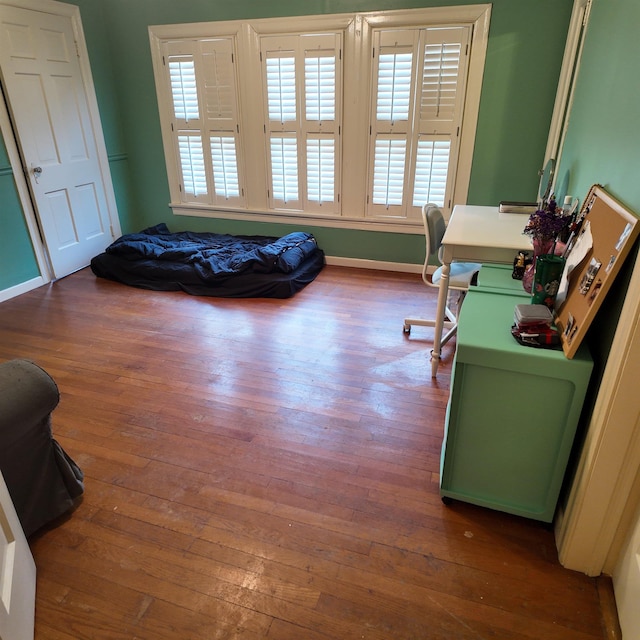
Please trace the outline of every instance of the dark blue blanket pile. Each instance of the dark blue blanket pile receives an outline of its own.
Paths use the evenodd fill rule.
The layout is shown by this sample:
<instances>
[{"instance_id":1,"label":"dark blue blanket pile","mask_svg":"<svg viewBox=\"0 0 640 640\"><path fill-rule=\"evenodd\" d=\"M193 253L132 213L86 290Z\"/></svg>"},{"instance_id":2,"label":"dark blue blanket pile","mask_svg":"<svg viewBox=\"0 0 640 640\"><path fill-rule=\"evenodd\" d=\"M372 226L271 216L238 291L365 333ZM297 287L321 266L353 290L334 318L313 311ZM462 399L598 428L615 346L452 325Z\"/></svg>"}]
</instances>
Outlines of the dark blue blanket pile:
<instances>
[{"instance_id":1,"label":"dark blue blanket pile","mask_svg":"<svg viewBox=\"0 0 640 640\"><path fill-rule=\"evenodd\" d=\"M263 236L242 236L188 231L171 233L163 223L137 233L124 235L109 246L104 253L92 259L91 267L95 275L134 286L157 290L181 290L191 294L227 297L265 297L286 298L294 294L313 280L324 266L324 254L311 233L295 232L279 238Z\"/></svg>"}]
</instances>

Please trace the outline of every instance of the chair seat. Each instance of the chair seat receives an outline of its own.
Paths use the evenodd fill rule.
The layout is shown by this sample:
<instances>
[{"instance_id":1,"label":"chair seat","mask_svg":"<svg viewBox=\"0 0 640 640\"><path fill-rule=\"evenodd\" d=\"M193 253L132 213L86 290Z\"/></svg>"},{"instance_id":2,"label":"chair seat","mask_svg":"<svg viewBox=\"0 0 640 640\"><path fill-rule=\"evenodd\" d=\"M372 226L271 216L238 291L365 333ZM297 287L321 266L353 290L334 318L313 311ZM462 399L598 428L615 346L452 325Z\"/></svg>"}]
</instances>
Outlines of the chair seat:
<instances>
[{"instance_id":1,"label":"chair seat","mask_svg":"<svg viewBox=\"0 0 640 640\"><path fill-rule=\"evenodd\" d=\"M427 286L438 287L442 277L442 266L438 267L433 274L429 275L431 267L429 261L432 256L437 256L440 264L442 264L442 240L446 228L444 219L441 211L436 204L428 203L423 206L421 211L425 235L425 259L422 270L422 279ZM461 262L456 262L451 264L448 287L458 292L458 312L465 293L474 281L474 276L480 269L482 265L477 263ZM443 309L437 310L445 315L443 329L446 329L446 334L440 336L440 346L444 345L451 338L457 334L457 312L455 313L445 304ZM423 319L410 317L404 319L403 332L408 335L412 325L435 327L437 323L435 319Z\"/></svg>"},{"instance_id":2,"label":"chair seat","mask_svg":"<svg viewBox=\"0 0 640 640\"><path fill-rule=\"evenodd\" d=\"M449 280L449 287L452 287L468 289L473 277L480 269L482 265L478 263L459 262L455 262L451 264ZM438 284L441 278L442 271L442 267L438 267L432 275L432 281L434 285Z\"/></svg>"}]
</instances>

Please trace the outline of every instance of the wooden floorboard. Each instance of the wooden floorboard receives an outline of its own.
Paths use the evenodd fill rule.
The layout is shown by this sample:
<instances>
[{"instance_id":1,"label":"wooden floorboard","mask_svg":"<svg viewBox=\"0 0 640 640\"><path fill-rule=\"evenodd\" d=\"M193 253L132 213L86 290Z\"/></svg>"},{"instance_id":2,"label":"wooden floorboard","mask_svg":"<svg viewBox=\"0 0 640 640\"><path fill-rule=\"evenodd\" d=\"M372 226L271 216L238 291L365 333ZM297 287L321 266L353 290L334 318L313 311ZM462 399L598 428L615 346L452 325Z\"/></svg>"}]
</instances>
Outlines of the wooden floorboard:
<instances>
[{"instance_id":1,"label":"wooden floorboard","mask_svg":"<svg viewBox=\"0 0 640 640\"><path fill-rule=\"evenodd\" d=\"M233 300L140 290L97 279L88 269L0 304L0 360L27 357L54 376L62 396L53 416L54 435L85 473L85 495L75 511L29 540L37 566L36 639L121 639L432 640L595 640L609 637L600 602L603 583L559 566L552 530L540 523L457 502L445 507L438 496L439 457L455 341L445 346L437 380L430 376L431 329L414 327L409 337L402 333L403 317L434 314L437 298L416 275L327 267L313 283L289 300Z\"/></svg>"}]
</instances>

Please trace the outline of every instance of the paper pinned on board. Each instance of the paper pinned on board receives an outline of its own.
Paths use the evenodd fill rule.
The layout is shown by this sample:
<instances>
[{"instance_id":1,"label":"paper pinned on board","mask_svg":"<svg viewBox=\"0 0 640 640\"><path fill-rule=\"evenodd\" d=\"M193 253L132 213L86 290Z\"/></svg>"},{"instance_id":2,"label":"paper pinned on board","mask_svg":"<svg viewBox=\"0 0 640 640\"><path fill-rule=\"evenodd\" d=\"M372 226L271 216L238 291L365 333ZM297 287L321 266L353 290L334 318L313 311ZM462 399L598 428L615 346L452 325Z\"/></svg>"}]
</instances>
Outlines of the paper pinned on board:
<instances>
[{"instance_id":1,"label":"paper pinned on board","mask_svg":"<svg viewBox=\"0 0 640 640\"><path fill-rule=\"evenodd\" d=\"M568 289L569 279L573 270L581 263L593 246L593 238L591 232L590 224L587 219L583 224L582 228L573 246L568 254L555 302L555 309L558 310L566 298Z\"/></svg>"}]
</instances>

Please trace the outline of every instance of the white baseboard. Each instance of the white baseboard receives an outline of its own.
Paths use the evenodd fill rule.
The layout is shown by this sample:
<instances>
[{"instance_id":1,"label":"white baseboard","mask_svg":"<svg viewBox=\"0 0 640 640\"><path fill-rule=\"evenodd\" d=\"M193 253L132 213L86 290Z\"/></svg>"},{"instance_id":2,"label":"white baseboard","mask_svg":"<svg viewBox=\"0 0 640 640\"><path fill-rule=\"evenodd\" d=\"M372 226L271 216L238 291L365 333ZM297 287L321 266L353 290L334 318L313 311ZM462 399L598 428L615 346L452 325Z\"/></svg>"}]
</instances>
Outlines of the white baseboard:
<instances>
[{"instance_id":1,"label":"white baseboard","mask_svg":"<svg viewBox=\"0 0 640 640\"><path fill-rule=\"evenodd\" d=\"M0 291L0 303L27 292L46 284L45 280L40 276L23 283Z\"/></svg>"},{"instance_id":2,"label":"white baseboard","mask_svg":"<svg viewBox=\"0 0 640 640\"><path fill-rule=\"evenodd\" d=\"M326 256L325 260L327 265L351 267L356 268L378 270L392 271L408 273L414 273L421 274L423 265L422 264L400 263L353 258L334 256Z\"/></svg>"},{"instance_id":3,"label":"white baseboard","mask_svg":"<svg viewBox=\"0 0 640 640\"><path fill-rule=\"evenodd\" d=\"M420 274L422 271L422 265L407 263L400 263L334 256L326 256L326 263L329 265L350 267L354 268L412 273ZM44 285L46 282L42 277L38 277L7 289L0 291L0 303Z\"/></svg>"}]
</instances>

